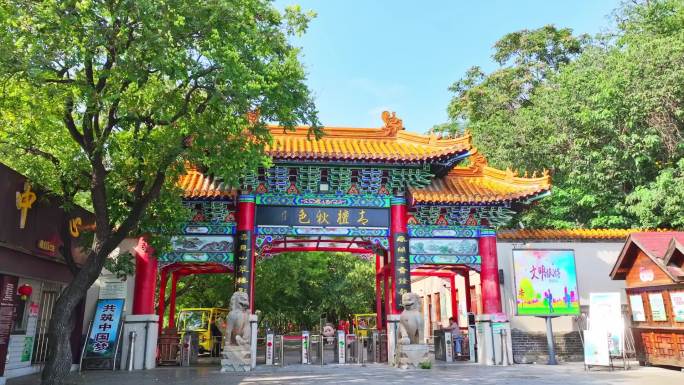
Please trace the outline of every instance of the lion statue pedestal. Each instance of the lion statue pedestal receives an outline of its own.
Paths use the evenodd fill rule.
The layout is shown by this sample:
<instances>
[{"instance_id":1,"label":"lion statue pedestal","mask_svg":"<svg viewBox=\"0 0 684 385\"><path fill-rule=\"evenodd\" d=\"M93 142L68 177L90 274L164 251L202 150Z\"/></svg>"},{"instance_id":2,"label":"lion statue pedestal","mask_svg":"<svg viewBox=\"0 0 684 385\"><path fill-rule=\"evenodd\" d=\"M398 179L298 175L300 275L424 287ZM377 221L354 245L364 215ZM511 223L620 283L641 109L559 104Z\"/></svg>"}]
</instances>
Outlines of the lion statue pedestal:
<instances>
[{"instance_id":1,"label":"lion statue pedestal","mask_svg":"<svg viewBox=\"0 0 684 385\"><path fill-rule=\"evenodd\" d=\"M400 315L397 352L397 359L394 361L396 366L403 369L418 368L420 364L427 361L431 361L429 354L429 346L425 344L424 335L424 322L420 310L421 305L419 296L414 293L406 293L402 295L402 305L404 309Z\"/></svg>"},{"instance_id":2,"label":"lion statue pedestal","mask_svg":"<svg viewBox=\"0 0 684 385\"><path fill-rule=\"evenodd\" d=\"M251 315L249 309L250 303L248 295L243 292L234 292L230 301L230 310L227 320L227 326L224 333L225 341L221 363L221 372L245 372L251 370L251 328L250 321L256 321L256 315Z\"/></svg>"}]
</instances>

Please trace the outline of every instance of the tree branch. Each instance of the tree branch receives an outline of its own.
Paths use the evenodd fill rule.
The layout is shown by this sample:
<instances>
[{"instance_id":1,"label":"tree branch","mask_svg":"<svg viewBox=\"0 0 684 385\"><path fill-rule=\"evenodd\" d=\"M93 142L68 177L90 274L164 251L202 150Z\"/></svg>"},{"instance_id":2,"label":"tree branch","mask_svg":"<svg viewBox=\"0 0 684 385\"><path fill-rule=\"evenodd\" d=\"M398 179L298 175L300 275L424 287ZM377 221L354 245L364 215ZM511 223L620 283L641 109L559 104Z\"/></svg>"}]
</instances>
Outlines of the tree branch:
<instances>
[{"instance_id":1,"label":"tree branch","mask_svg":"<svg viewBox=\"0 0 684 385\"><path fill-rule=\"evenodd\" d=\"M66 126L73 139L90 155L90 150L86 147L84 139L82 134L78 130L72 115L74 106L72 98L68 97L65 102L65 110L63 119Z\"/></svg>"}]
</instances>

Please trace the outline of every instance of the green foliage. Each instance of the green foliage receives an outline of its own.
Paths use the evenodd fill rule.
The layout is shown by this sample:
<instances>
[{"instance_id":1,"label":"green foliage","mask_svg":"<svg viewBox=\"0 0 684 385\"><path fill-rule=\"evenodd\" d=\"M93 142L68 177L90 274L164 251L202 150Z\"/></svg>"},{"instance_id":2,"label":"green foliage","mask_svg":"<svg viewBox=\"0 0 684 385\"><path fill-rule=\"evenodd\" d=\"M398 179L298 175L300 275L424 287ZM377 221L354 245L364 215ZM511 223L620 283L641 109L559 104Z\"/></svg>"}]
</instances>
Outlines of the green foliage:
<instances>
[{"instance_id":1,"label":"green foliage","mask_svg":"<svg viewBox=\"0 0 684 385\"><path fill-rule=\"evenodd\" d=\"M431 369L432 367L432 362L431 360L427 360L419 363L419 365L421 369Z\"/></svg>"},{"instance_id":2,"label":"green foliage","mask_svg":"<svg viewBox=\"0 0 684 385\"><path fill-rule=\"evenodd\" d=\"M108 258L105 262L104 267L109 271L114 273L117 278L125 280L129 275L134 275L135 271L135 260L134 256L129 253L123 253L125 254L120 254L115 258Z\"/></svg>"},{"instance_id":3,"label":"green foliage","mask_svg":"<svg viewBox=\"0 0 684 385\"><path fill-rule=\"evenodd\" d=\"M668 168L663 170L654 181L644 186L637 187L636 190L627 197L628 211L636 216L645 226L653 228L671 226L677 228L684 228L684 159L678 162L676 167Z\"/></svg>"},{"instance_id":4,"label":"green foliage","mask_svg":"<svg viewBox=\"0 0 684 385\"><path fill-rule=\"evenodd\" d=\"M178 309L194 307L214 307L229 308L229 301L234 288L233 276L230 272L226 274L213 274L193 275L184 277L178 281L177 288L177 305ZM166 291L168 296L170 293L170 284Z\"/></svg>"},{"instance_id":5,"label":"green foliage","mask_svg":"<svg viewBox=\"0 0 684 385\"><path fill-rule=\"evenodd\" d=\"M288 128L301 123L311 125L313 134L319 134L315 107L304 82L306 76L297 56L299 51L288 42L288 34L303 33L310 17L292 6L281 15L268 0L87 0L1 0L0 15L0 160L59 196L68 210L76 202L93 209L96 231L88 258L57 300L50 324L49 356L42 376L44 384L62 384L70 366L69 321L73 310L100 273L108 256L124 238L148 232L165 235L186 217L176 180L188 163L204 167L206 172L233 186L244 172L268 162L262 150L271 139L265 123L276 122ZM153 246L162 250L164 237L152 239ZM257 119L249 120L249 113L258 113Z\"/></svg>"},{"instance_id":6,"label":"green foliage","mask_svg":"<svg viewBox=\"0 0 684 385\"><path fill-rule=\"evenodd\" d=\"M196 1L16 1L4 2L0 16L0 53L0 70L3 85L0 103L0 159L71 202L78 201L95 210L101 237L118 229L125 233L151 230L164 233L165 227L183 216L174 180L188 162L206 167L207 172L233 184L245 170L254 168L266 161L261 148L270 140L264 122L278 122L288 127L298 124L317 124L316 112L304 82L305 73L297 58L299 51L288 43L286 33L303 33L310 17L292 6L282 15L267 1L254 0ZM256 124L248 123L247 113L258 110L260 118ZM130 215L142 201L145 211L135 219Z\"/></svg>"},{"instance_id":7,"label":"green foliage","mask_svg":"<svg viewBox=\"0 0 684 385\"><path fill-rule=\"evenodd\" d=\"M597 36L593 41L584 36L573 37L570 30L547 27L532 31L521 31L506 35L496 44L494 58L503 66L488 75L475 67L451 87L455 95L448 109L453 121L464 121L473 133L475 143L495 167L513 167L523 172L546 168L551 170L554 184L553 194L523 216L527 226L560 228L583 227L621 227L682 226L675 213L682 212L675 195L670 192L667 209L653 211L647 215L646 208L665 203L666 189L676 189L681 182L675 175L676 162L684 156L682 137L684 125L684 7L680 1L662 0L628 5L619 11L619 29L611 36Z\"/></svg>"},{"instance_id":8,"label":"green foliage","mask_svg":"<svg viewBox=\"0 0 684 385\"><path fill-rule=\"evenodd\" d=\"M256 269L256 288L255 303L263 318L263 324L279 332L295 330L312 330L317 327L322 314L327 315L328 321L335 322L341 318L350 319L351 314L373 312L375 285L373 263L360 259L356 256L343 253L334 253L312 252L310 253L286 253L271 259L258 261Z\"/></svg>"},{"instance_id":9,"label":"green foliage","mask_svg":"<svg viewBox=\"0 0 684 385\"><path fill-rule=\"evenodd\" d=\"M321 315L325 314L330 322L336 323L340 318L351 319L352 314L373 312L375 295L374 264L349 254L337 253L311 252L312 253L287 253L268 259L258 261L255 273L255 304L257 311L261 312L261 327L269 327L279 332L285 332L299 330L313 330L318 327ZM210 274L184 277L177 283L177 308L202 307L219 307L228 308L233 289L233 274ZM166 291L168 297L171 287L169 282Z\"/></svg>"}]
</instances>

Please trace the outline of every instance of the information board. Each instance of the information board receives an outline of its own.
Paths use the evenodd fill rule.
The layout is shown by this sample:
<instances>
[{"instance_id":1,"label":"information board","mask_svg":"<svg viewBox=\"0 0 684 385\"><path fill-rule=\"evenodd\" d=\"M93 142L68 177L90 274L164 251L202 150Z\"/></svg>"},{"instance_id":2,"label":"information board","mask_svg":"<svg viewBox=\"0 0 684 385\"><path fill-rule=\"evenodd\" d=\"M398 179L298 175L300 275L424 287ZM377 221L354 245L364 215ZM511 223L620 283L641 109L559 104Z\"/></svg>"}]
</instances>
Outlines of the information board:
<instances>
[{"instance_id":1,"label":"information board","mask_svg":"<svg viewBox=\"0 0 684 385\"><path fill-rule=\"evenodd\" d=\"M590 293L589 327L593 330L599 330L607 333L607 338L609 346L609 353L613 356L621 356L624 348L624 325L621 308L621 298L619 292L608 292L606 293Z\"/></svg>"},{"instance_id":2,"label":"information board","mask_svg":"<svg viewBox=\"0 0 684 385\"><path fill-rule=\"evenodd\" d=\"M83 369L114 369L117 354L124 304L124 299L100 299L97 303L95 312L88 335L85 346L82 365Z\"/></svg>"},{"instance_id":3,"label":"information board","mask_svg":"<svg viewBox=\"0 0 684 385\"><path fill-rule=\"evenodd\" d=\"M649 302L651 309L652 321L667 321L667 316L663 299L662 293L648 293Z\"/></svg>"},{"instance_id":4,"label":"information board","mask_svg":"<svg viewBox=\"0 0 684 385\"><path fill-rule=\"evenodd\" d=\"M583 330L584 342L584 359L585 365L592 366L610 366L610 359L608 343L608 337L605 331L597 330Z\"/></svg>"},{"instance_id":5,"label":"information board","mask_svg":"<svg viewBox=\"0 0 684 385\"><path fill-rule=\"evenodd\" d=\"M677 322L684 322L684 292L670 292L670 298L671 300L674 319Z\"/></svg>"},{"instance_id":6,"label":"information board","mask_svg":"<svg viewBox=\"0 0 684 385\"><path fill-rule=\"evenodd\" d=\"M641 294L634 294L629 296L631 312L632 314L632 320L638 322L645 322L646 318L644 309L643 300Z\"/></svg>"}]
</instances>

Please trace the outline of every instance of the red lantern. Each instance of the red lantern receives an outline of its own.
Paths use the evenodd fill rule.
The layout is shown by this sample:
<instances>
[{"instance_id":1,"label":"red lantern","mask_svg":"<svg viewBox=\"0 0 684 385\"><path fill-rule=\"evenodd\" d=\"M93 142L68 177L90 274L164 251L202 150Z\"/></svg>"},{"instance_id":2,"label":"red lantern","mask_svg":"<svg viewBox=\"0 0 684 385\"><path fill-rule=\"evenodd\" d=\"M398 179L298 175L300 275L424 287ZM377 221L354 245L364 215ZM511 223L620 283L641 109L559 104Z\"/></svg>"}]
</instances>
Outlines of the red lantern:
<instances>
[{"instance_id":1,"label":"red lantern","mask_svg":"<svg viewBox=\"0 0 684 385\"><path fill-rule=\"evenodd\" d=\"M31 296L32 292L32 287L28 284L24 284L17 289L17 293L19 294L22 301L25 301Z\"/></svg>"}]
</instances>

